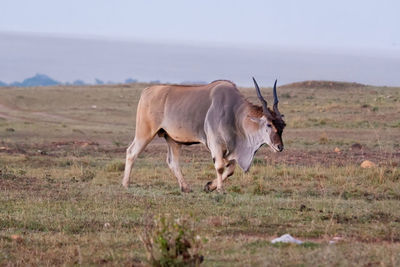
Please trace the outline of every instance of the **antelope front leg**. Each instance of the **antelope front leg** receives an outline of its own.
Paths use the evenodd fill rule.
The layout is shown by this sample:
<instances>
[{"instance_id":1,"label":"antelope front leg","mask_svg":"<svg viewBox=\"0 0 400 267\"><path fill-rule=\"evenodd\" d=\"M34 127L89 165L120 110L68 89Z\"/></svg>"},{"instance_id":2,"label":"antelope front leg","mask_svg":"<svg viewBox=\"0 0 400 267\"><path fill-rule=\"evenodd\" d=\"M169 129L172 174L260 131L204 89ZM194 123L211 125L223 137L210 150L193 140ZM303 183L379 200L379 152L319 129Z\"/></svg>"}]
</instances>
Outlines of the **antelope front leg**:
<instances>
[{"instance_id":1,"label":"antelope front leg","mask_svg":"<svg viewBox=\"0 0 400 267\"><path fill-rule=\"evenodd\" d=\"M217 175L217 178L215 179L216 183L216 188L219 193L224 193L223 182L223 174L225 170L225 163L223 158L221 157L217 157L219 158L215 158L215 163L214 163Z\"/></svg>"},{"instance_id":2,"label":"antelope front leg","mask_svg":"<svg viewBox=\"0 0 400 267\"><path fill-rule=\"evenodd\" d=\"M222 182L226 180L226 179L234 174L234 172L236 165L236 161L234 160L229 160L225 166L225 167L224 171L222 175ZM206 192L211 192L218 188L217 187L218 178L217 178L212 181L209 182L205 185L204 190Z\"/></svg>"}]
</instances>

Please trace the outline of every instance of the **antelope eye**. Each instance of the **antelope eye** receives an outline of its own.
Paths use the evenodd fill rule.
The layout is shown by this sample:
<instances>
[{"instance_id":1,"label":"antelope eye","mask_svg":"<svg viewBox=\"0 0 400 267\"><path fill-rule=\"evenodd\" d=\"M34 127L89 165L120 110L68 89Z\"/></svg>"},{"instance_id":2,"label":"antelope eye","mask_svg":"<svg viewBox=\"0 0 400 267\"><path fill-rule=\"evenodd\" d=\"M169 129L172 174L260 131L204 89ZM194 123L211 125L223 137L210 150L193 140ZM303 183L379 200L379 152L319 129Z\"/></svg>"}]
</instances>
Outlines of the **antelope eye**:
<instances>
[{"instance_id":1,"label":"antelope eye","mask_svg":"<svg viewBox=\"0 0 400 267\"><path fill-rule=\"evenodd\" d=\"M273 126L271 124L267 124L267 127L270 128Z\"/></svg>"}]
</instances>

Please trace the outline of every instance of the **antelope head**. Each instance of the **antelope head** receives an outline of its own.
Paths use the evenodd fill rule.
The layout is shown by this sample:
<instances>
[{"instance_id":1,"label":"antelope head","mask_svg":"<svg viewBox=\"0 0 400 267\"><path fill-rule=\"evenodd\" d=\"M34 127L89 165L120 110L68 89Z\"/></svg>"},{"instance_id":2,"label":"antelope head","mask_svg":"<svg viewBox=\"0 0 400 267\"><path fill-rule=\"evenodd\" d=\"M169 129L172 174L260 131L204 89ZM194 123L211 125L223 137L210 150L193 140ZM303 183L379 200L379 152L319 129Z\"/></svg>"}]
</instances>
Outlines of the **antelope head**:
<instances>
[{"instance_id":1,"label":"antelope head","mask_svg":"<svg viewBox=\"0 0 400 267\"><path fill-rule=\"evenodd\" d=\"M269 108L266 101L261 94L260 89L254 77L253 76L253 80L258 97L262 105L263 112L263 116L261 118L261 125L265 130L263 137L264 143L268 144L269 147L275 152L281 152L284 147L282 139L283 128L284 129L286 125L283 119L284 115L279 112L278 105L279 102L276 90L276 86L277 80L275 80L273 91L274 102L273 107L273 111Z\"/></svg>"}]
</instances>

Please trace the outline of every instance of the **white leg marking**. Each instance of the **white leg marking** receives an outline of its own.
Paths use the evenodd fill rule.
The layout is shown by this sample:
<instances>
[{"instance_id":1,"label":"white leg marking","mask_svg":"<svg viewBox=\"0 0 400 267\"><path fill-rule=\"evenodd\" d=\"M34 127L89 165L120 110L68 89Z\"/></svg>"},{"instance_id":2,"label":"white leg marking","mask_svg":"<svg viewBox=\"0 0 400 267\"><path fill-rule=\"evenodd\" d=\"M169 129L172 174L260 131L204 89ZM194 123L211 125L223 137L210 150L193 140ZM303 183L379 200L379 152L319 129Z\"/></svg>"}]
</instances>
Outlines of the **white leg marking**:
<instances>
[{"instance_id":1,"label":"white leg marking","mask_svg":"<svg viewBox=\"0 0 400 267\"><path fill-rule=\"evenodd\" d=\"M147 145L149 141L138 140L135 138L134 140L128 148L126 154L126 160L125 165L124 176L122 181L122 185L127 188L129 186L130 174L134 163L138 156L143 150Z\"/></svg>"}]
</instances>

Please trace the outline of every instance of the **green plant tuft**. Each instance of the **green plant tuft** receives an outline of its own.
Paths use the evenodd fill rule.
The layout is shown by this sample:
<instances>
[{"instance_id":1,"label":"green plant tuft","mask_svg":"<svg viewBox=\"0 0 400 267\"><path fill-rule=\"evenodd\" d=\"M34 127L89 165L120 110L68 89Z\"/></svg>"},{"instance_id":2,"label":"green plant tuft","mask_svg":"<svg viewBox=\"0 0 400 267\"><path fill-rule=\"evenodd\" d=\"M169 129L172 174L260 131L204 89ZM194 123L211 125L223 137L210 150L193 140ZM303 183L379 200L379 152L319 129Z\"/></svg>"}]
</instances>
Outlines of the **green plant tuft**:
<instances>
[{"instance_id":1,"label":"green plant tuft","mask_svg":"<svg viewBox=\"0 0 400 267\"><path fill-rule=\"evenodd\" d=\"M203 256L199 253L203 242L207 241L201 239L199 235L197 235L191 226L193 224L186 218L173 218L170 216L160 216L154 220L154 226L148 226L145 232L141 234L140 238L144 245L147 254L147 258L151 266L199 266L203 261Z\"/></svg>"},{"instance_id":2,"label":"green plant tuft","mask_svg":"<svg viewBox=\"0 0 400 267\"><path fill-rule=\"evenodd\" d=\"M125 165L123 162L119 161L113 161L106 165L105 170L108 172L119 172L124 171Z\"/></svg>"}]
</instances>

